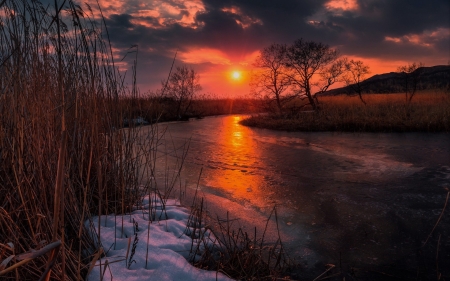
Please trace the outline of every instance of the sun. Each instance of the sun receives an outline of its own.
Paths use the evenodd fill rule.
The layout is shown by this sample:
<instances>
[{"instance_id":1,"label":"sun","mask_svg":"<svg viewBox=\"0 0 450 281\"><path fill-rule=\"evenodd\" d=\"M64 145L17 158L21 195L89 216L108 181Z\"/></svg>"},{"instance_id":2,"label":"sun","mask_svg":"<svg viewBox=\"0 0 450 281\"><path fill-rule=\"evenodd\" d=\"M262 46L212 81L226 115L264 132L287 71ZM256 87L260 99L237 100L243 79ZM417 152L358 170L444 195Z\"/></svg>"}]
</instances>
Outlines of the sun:
<instances>
[{"instance_id":1,"label":"sun","mask_svg":"<svg viewBox=\"0 0 450 281\"><path fill-rule=\"evenodd\" d=\"M242 73L240 71L234 70L236 71L232 71L231 76L233 80L240 80L242 76Z\"/></svg>"}]
</instances>

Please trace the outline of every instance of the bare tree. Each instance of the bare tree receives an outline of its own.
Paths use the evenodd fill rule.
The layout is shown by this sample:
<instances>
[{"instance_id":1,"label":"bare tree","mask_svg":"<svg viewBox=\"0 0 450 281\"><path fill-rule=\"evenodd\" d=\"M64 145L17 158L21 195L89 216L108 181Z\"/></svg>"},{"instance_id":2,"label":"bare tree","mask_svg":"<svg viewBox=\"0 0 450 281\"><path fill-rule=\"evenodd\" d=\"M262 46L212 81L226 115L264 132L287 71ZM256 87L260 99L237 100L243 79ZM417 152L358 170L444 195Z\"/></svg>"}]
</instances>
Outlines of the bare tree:
<instances>
[{"instance_id":1,"label":"bare tree","mask_svg":"<svg viewBox=\"0 0 450 281\"><path fill-rule=\"evenodd\" d=\"M186 66L182 66L176 68L175 72L171 75L168 81L166 88L167 96L175 100L176 104L176 116L180 118L185 115L191 105L193 98L195 93L202 89L199 83L199 75L192 69Z\"/></svg>"},{"instance_id":2,"label":"bare tree","mask_svg":"<svg viewBox=\"0 0 450 281\"><path fill-rule=\"evenodd\" d=\"M345 67L346 59L336 59L335 61L328 66L324 68L322 72L320 74L321 80L315 83L319 88L319 91L315 93L314 97L317 102L317 94L326 92L330 86L337 82L341 80L341 77L345 71Z\"/></svg>"},{"instance_id":3,"label":"bare tree","mask_svg":"<svg viewBox=\"0 0 450 281\"><path fill-rule=\"evenodd\" d=\"M413 63L403 66L399 67L398 70L402 75L403 79L403 89L405 93L405 96L406 102L410 103L417 90L417 87L419 83L422 72L420 68L424 66L424 64L420 62L419 63L413 62Z\"/></svg>"},{"instance_id":4,"label":"bare tree","mask_svg":"<svg viewBox=\"0 0 450 281\"><path fill-rule=\"evenodd\" d=\"M292 70L290 77L296 86L299 93L307 97L307 98L314 111L318 109L318 101L314 98L315 94L312 93L312 86L319 86L320 90L319 92L328 89L333 83L337 81L337 77L342 73L342 63L338 62L339 55L337 51L324 44L311 41L304 41L303 38L295 41L292 45L287 48L285 65ZM316 80L312 78L318 75L321 75Z\"/></svg>"},{"instance_id":5,"label":"bare tree","mask_svg":"<svg viewBox=\"0 0 450 281\"><path fill-rule=\"evenodd\" d=\"M256 96L265 98L271 103L275 101L278 112L282 114L284 103L292 98L292 95L288 95L286 94L291 84L291 80L287 74L288 70L284 64L287 49L286 45L277 44L273 44L270 46L263 49L253 65L258 68L257 72L252 75L250 84L252 92Z\"/></svg>"},{"instance_id":6,"label":"bare tree","mask_svg":"<svg viewBox=\"0 0 450 281\"><path fill-rule=\"evenodd\" d=\"M362 96L363 89L364 91L362 82L366 79L366 76L370 73L369 66L365 65L362 61L358 60L357 61L353 60L347 61L345 63L345 68L346 72L343 76L343 80L348 88L353 92L357 94L362 102L366 105L366 103Z\"/></svg>"}]
</instances>

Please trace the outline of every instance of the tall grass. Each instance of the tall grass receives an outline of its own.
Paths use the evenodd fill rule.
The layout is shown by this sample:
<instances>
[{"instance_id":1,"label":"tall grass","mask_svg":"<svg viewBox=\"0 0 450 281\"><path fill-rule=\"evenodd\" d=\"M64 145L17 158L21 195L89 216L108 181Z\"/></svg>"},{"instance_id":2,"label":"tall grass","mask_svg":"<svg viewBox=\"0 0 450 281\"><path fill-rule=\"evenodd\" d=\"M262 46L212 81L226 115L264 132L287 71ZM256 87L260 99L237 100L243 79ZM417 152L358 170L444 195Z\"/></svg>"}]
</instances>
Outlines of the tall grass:
<instances>
[{"instance_id":1,"label":"tall grass","mask_svg":"<svg viewBox=\"0 0 450 281\"><path fill-rule=\"evenodd\" d=\"M0 0L0 280L81 280L87 272L89 262L100 247L84 227L84 221L93 214L126 213L140 198L138 192L144 176L143 169L150 173L151 161L142 162L143 151L154 145L152 131L146 136L139 135L136 129L118 130L128 108L118 108L118 99L123 96L133 97L135 90L122 87L122 79L114 66L108 41L102 25L94 20L92 9L88 6L86 11L72 1L55 1L54 5L44 6L38 1ZM142 145L138 148L134 145L138 140Z\"/></svg>"},{"instance_id":2,"label":"tall grass","mask_svg":"<svg viewBox=\"0 0 450 281\"><path fill-rule=\"evenodd\" d=\"M244 125L283 130L316 131L339 131L362 132L406 132L410 131L431 132L450 132L450 93L442 90L418 92L409 103L405 102L404 94L364 94L365 106L358 97L338 96L328 96L319 98L321 110L314 112L297 110L280 115L255 116L243 121Z\"/></svg>"},{"instance_id":3,"label":"tall grass","mask_svg":"<svg viewBox=\"0 0 450 281\"><path fill-rule=\"evenodd\" d=\"M188 260L197 267L222 273L236 280L291 280L287 276L291 269L298 267L294 260L289 257L281 240L278 221L277 210L275 206L267 219L263 233L257 233L256 226L252 233L247 232L241 227L233 224L239 219L230 218L227 211L227 218L212 218L208 215L208 211L204 203L203 199L199 200L195 195L193 204L191 206L191 213L186 227L185 234L192 238L192 242ZM276 238L276 242L270 243L265 240L269 227L276 229L278 235L271 238Z\"/></svg>"}]
</instances>

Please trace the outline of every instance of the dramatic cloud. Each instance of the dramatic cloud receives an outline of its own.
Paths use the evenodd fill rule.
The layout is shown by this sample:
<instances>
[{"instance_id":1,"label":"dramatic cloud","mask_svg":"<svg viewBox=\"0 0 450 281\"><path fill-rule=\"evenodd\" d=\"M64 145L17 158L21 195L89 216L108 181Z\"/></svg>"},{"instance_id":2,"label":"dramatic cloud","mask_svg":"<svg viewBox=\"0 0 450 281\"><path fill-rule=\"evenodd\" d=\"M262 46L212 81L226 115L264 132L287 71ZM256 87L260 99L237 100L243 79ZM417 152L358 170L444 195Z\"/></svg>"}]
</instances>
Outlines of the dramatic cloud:
<instances>
[{"instance_id":1,"label":"dramatic cloud","mask_svg":"<svg viewBox=\"0 0 450 281\"><path fill-rule=\"evenodd\" d=\"M446 0L415 1L407 0L261 0L257 1L239 0L115 0L111 1L100 0L100 4L109 32L116 57L123 57L131 45L138 45L138 82L142 92L159 88L161 81L166 78L176 52L176 65L187 64L195 69L201 76L201 83L205 91L222 95L233 94L248 94L248 81L233 82L228 79L230 71L239 70L247 75L251 70L251 65L259 50L272 43L290 43L299 38L323 42L338 49L342 55L363 60L371 65L372 74L388 71L395 71L398 65L419 60L427 65L446 64L450 61L450 3ZM129 67L131 59L126 58L120 65L121 69ZM96 1L89 0L88 2L95 11Z\"/></svg>"}]
</instances>

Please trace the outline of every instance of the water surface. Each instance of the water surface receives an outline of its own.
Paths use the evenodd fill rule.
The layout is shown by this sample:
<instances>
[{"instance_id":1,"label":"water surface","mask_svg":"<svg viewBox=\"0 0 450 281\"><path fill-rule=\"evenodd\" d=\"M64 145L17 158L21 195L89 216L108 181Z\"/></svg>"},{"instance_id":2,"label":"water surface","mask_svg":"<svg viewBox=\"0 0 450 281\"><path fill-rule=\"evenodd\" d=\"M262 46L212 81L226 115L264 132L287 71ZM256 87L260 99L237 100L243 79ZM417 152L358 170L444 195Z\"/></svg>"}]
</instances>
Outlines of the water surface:
<instances>
[{"instance_id":1,"label":"water surface","mask_svg":"<svg viewBox=\"0 0 450 281\"><path fill-rule=\"evenodd\" d=\"M236 115L206 118L187 122L160 124L167 129L163 143L168 156L160 158L160 166L167 167L179 160L184 148L189 150L183 165L182 184L192 191L198 187L207 200L211 216L228 216L240 219L242 227L250 232L255 226L261 229L271 211L276 205L283 239L291 255L301 263L304 276L316 276L324 270L324 264L331 263L337 265L343 273L364 280L411 279L436 277L437 270L449 278L450 264L449 216L448 209L425 246L424 242L432 230L443 208L450 183L450 134L398 133L330 133L282 132L244 127L238 123L244 117Z\"/></svg>"}]
</instances>

